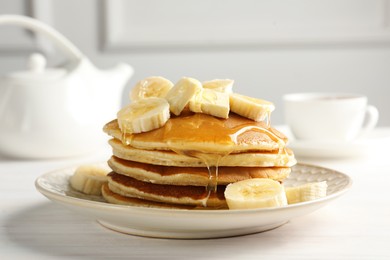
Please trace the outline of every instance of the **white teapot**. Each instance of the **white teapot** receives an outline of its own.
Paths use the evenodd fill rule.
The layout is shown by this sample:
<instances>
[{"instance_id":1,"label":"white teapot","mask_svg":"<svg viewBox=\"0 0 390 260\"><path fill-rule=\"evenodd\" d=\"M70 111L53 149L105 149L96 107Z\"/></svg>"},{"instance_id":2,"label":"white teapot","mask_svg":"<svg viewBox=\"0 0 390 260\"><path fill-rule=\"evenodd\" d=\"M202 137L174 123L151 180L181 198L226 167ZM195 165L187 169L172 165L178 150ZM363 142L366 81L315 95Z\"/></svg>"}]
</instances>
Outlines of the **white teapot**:
<instances>
[{"instance_id":1,"label":"white teapot","mask_svg":"<svg viewBox=\"0 0 390 260\"><path fill-rule=\"evenodd\" d=\"M45 68L46 62L45 58L39 54L31 54L28 64L29 70L11 73L0 78L0 153L9 156L35 158L50 158L82 155L94 151L102 145L106 138L102 131L103 125L114 118L120 107L121 98L124 87L133 73L133 69L127 64L118 64L115 68L108 70L99 70L70 42L62 35L47 25L37 20L27 17L15 15L0 15L0 25L18 25L44 35L52 40L68 57L68 62L64 66L56 68Z\"/></svg>"}]
</instances>

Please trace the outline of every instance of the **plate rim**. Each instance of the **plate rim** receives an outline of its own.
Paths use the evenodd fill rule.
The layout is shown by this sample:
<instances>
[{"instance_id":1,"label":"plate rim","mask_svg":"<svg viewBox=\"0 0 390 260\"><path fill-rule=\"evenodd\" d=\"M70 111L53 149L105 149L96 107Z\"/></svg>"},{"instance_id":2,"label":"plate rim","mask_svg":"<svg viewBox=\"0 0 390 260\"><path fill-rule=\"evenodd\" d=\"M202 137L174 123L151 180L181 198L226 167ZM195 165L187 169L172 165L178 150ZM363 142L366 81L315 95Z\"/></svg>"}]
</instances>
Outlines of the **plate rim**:
<instances>
[{"instance_id":1,"label":"plate rim","mask_svg":"<svg viewBox=\"0 0 390 260\"><path fill-rule=\"evenodd\" d=\"M188 214L188 213L200 215L237 215L245 213L246 214L258 214L262 212L279 211L288 210L293 208L297 208L332 200L337 198L351 189L353 182L351 177L346 174L336 170L312 164L302 163L297 163L296 166L318 168L336 173L343 176L347 181L346 186L342 189L324 197L314 200L292 204L281 207L233 210L227 209L210 210L204 209L173 209L146 207L126 205L114 204L106 202L95 201L87 199L74 197L59 193L45 188L40 183L45 177L59 172L68 171L77 167L78 165L58 169L47 172L37 177L34 183L37 190L46 197L50 199L54 199L63 203L85 208L102 209L106 210L109 209L115 210L116 212L120 211L143 212L147 211L148 213L159 214L167 213L174 214Z\"/></svg>"}]
</instances>

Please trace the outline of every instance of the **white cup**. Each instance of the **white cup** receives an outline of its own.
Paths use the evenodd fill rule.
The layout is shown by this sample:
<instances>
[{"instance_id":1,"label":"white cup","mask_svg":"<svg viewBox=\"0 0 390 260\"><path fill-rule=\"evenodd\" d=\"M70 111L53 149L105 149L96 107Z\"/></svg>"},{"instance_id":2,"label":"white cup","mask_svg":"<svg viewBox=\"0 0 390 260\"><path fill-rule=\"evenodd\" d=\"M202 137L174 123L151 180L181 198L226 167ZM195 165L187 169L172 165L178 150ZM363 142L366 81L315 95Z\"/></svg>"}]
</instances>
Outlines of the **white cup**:
<instances>
[{"instance_id":1,"label":"white cup","mask_svg":"<svg viewBox=\"0 0 390 260\"><path fill-rule=\"evenodd\" d=\"M379 117L378 108L367 104L367 97L359 94L321 93L296 93L294 94L288 94L283 97L285 112L285 118L287 123L295 138L300 140L323 141L351 141L359 136L368 132L376 126Z\"/></svg>"}]
</instances>

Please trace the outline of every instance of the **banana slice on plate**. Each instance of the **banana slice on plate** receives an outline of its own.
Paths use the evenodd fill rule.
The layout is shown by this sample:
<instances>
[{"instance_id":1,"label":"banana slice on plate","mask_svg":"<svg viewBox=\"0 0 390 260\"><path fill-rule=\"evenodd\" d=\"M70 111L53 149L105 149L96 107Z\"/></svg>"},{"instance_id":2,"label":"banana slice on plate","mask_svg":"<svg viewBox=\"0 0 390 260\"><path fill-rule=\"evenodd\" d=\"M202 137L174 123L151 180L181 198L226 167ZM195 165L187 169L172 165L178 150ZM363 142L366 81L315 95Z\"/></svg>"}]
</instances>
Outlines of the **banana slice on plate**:
<instances>
[{"instance_id":1,"label":"banana slice on plate","mask_svg":"<svg viewBox=\"0 0 390 260\"><path fill-rule=\"evenodd\" d=\"M232 90L234 82L234 80L228 79L216 79L212 80L203 82L202 83L203 88L208 89L212 89L212 90L220 92L229 94L233 92Z\"/></svg>"},{"instance_id":2,"label":"banana slice on plate","mask_svg":"<svg viewBox=\"0 0 390 260\"><path fill-rule=\"evenodd\" d=\"M141 99L151 97L159 97L164 98L168 92L173 86L173 83L169 80L165 78L158 76L153 76L144 79L136 83L136 84L131 90L129 94L130 99L131 101L135 101Z\"/></svg>"},{"instance_id":3,"label":"banana slice on plate","mask_svg":"<svg viewBox=\"0 0 390 260\"><path fill-rule=\"evenodd\" d=\"M292 204L302 202L308 201L320 198L325 197L327 193L327 185L326 181L321 181L323 182L318 182L308 183L294 187L286 187L285 190L288 202L288 204Z\"/></svg>"},{"instance_id":4,"label":"banana slice on plate","mask_svg":"<svg viewBox=\"0 0 390 260\"><path fill-rule=\"evenodd\" d=\"M168 102L164 98L151 97L138 100L121 109L117 114L117 118L119 127L122 133L130 133L128 134L146 132L158 128L162 126L167 122L170 117L169 106Z\"/></svg>"},{"instance_id":5,"label":"banana slice on plate","mask_svg":"<svg viewBox=\"0 0 390 260\"><path fill-rule=\"evenodd\" d=\"M85 194L92 195L101 195L101 188L103 184L107 182L107 175L109 170L101 167L89 165L82 165L77 168L74 173L70 178L70 184L72 188Z\"/></svg>"},{"instance_id":6,"label":"banana slice on plate","mask_svg":"<svg viewBox=\"0 0 390 260\"><path fill-rule=\"evenodd\" d=\"M283 185L276 181L271 179L261 178L253 178L229 184L225 190L225 196L229 209L252 209L256 208L277 207L283 206L287 205L287 200Z\"/></svg>"},{"instance_id":7,"label":"banana slice on plate","mask_svg":"<svg viewBox=\"0 0 390 260\"><path fill-rule=\"evenodd\" d=\"M242 95L233 92L230 96L230 110L235 113L244 117L251 119L255 121L263 121L275 108L271 102Z\"/></svg>"},{"instance_id":8,"label":"banana slice on plate","mask_svg":"<svg viewBox=\"0 0 390 260\"><path fill-rule=\"evenodd\" d=\"M184 77L179 80L167 94L165 98L168 102L170 107L170 111L174 114L178 116L193 97L199 93L202 89L202 84L197 80L192 78Z\"/></svg>"},{"instance_id":9,"label":"banana slice on plate","mask_svg":"<svg viewBox=\"0 0 390 260\"><path fill-rule=\"evenodd\" d=\"M200 93L190 100L189 105L190 110L194 112L209 114L210 115L221 118L228 118L229 112L230 111L229 104L229 95L226 93L215 91L211 89L203 89Z\"/></svg>"}]
</instances>

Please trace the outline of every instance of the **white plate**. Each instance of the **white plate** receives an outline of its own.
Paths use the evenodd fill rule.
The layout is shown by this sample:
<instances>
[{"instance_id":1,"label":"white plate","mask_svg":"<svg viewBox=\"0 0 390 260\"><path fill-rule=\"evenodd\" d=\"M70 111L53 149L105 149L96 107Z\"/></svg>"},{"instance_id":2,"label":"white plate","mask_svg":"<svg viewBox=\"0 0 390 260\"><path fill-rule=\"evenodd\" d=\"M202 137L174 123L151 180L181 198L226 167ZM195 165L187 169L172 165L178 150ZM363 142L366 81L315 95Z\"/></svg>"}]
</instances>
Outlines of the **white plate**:
<instances>
[{"instance_id":1,"label":"white plate","mask_svg":"<svg viewBox=\"0 0 390 260\"><path fill-rule=\"evenodd\" d=\"M362 137L353 141L345 142L340 141L334 142L328 141L311 141L295 140L288 128L284 126L280 126L275 128L282 132L289 138L289 142L288 146L294 151L295 156L299 157L322 158L335 158L362 157L374 155L376 153L381 154L385 148L387 152L390 143L390 128L376 129Z\"/></svg>"},{"instance_id":2,"label":"white plate","mask_svg":"<svg viewBox=\"0 0 390 260\"><path fill-rule=\"evenodd\" d=\"M35 183L37 189L48 198L69 208L97 220L102 225L110 229L121 232L136 235L152 237L177 238L184 238L188 239L225 237L248 234L269 230L284 224L291 219L311 212L318 209L343 194L352 184L351 179L345 174L317 166L299 164L294 166L291 175L285 182L285 186L292 186L308 182L327 181L328 187L328 195L322 199L275 208L244 210L184 210L148 208L117 205L106 203L101 197L84 195L73 190L68 184L69 178L76 168L68 168L47 173L38 178Z\"/></svg>"}]
</instances>

